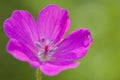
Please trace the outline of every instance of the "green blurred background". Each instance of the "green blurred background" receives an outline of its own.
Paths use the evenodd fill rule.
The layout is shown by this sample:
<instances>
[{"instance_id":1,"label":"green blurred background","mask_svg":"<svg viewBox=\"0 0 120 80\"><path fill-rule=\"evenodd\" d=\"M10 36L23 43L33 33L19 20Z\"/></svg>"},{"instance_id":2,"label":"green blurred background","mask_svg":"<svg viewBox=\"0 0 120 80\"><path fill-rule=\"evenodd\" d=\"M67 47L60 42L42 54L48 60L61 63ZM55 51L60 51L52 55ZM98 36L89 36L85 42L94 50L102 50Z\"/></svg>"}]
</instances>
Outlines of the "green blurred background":
<instances>
[{"instance_id":1,"label":"green blurred background","mask_svg":"<svg viewBox=\"0 0 120 80\"><path fill-rule=\"evenodd\" d=\"M14 58L6 52L6 44L8 41L8 39L4 33L3 28L3 21L11 15L12 11L18 9L27 10L36 18L37 18L38 12L44 7L49 4L57 4L62 7L68 9L72 24L70 29L69 32L74 30L80 27L86 27L90 28L92 35L94 41L88 52L88 53L84 58L79 61L81 61L81 65L77 68L75 69L71 69L64 71L58 75L54 77L50 77L43 75L43 76L42 80L120 80L120 0L58 0L8 0L0 0L0 80L35 80L35 69L32 68L28 63L19 61Z\"/></svg>"}]
</instances>

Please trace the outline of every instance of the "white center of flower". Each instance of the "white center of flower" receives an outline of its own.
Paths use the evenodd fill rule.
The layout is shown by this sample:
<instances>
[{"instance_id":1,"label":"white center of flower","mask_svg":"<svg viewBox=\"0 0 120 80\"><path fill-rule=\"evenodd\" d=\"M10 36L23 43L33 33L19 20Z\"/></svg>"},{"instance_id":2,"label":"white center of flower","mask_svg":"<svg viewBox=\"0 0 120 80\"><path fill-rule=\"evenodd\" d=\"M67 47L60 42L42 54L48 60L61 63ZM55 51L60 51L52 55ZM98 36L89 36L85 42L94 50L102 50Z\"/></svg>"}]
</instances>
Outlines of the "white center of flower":
<instances>
[{"instance_id":1,"label":"white center of flower","mask_svg":"<svg viewBox=\"0 0 120 80\"><path fill-rule=\"evenodd\" d=\"M49 61L50 60L52 55L57 48L53 43L53 41L45 40L44 38L42 39L41 40L41 41L36 43L37 46L39 51L38 50L37 56L38 56L40 60L44 62L45 61Z\"/></svg>"}]
</instances>

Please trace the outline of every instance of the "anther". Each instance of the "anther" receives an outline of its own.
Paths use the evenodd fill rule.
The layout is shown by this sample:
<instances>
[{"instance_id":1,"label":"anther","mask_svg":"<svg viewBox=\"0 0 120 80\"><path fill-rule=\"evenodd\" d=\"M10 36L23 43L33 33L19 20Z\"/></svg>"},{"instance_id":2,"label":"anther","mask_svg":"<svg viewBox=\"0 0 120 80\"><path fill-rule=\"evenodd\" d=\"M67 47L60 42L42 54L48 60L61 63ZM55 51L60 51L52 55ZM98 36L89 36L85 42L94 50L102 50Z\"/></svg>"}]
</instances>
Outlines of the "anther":
<instances>
[{"instance_id":1,"label":"anther","mask_svg":"<svg viewBox=\"0 0 120 80\"><path fill-rule=\"evenodd\" d=\"M41 47L42 46L40 42L36 42L36 46Z\"/></svg>"},{"instance_id":2,"label":"anther","mask_svg":"<svg viewBox=\"0 0 120 80\"><path fill-rule=\"evenodd\" d=\"M43 38L41 38L41 42L45 42L45 39Z\"/></svg>"}]
</instances>

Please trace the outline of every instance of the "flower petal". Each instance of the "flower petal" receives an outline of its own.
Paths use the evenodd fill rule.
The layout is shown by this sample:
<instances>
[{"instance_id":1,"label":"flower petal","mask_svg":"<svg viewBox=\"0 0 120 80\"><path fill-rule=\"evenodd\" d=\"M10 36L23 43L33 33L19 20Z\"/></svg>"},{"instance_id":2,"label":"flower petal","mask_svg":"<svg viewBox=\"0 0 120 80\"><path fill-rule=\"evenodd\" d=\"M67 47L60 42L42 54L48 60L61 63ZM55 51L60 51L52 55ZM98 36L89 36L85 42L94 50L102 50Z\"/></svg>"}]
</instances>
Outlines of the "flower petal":
<instances>
[{"instance_id":1,"label":"flower petal","mask_svg":"<svg viewBox=\"0 0 120 80\"><path fill-rule=\"evenodd\" d=\"M54 60L50 62L53 62L53 64L58 64L59 62L62 66L63 65L62 62L69 62L80 59L81 58L86 55L86 53L89 47L92 42L91 34L90 33L89 29L85 29L86 28L82 29L79 29L69 34L61 43L53 56L52 56Z\"/></svg>"},{"instance_id":2,"label":"flower petal","mask_svg":"<svg viewBox=\"0 0 120 80\"><path fill-rule=\"evenodd\" d=\"M38 18L39 35L41 38L45 38L47 40L52 40L53 42L53 39L55 43L61 39L66 31L67 31L70 25L70 21L67 10L63 9L56 5L52 4L53 5L49 5L40 12Z\"/></svg>"},{"instance_id":3,"label":"flower petal","mask_svg":"<svg viewBox=\"0 0 120 80\"><path fill-rule=\"evenodd\" d=\"M7 45L7 51L17 59L22 61L29 62L29 64L32 64L30 65L34 67L34 68L39 66L39 60L35 55L33 52L34 51L32 51L24 45L19 43L18 41L14 39L10 39L10 40Z\"/></svg>"},{"instance_id":4,"label":"flower petal","mask_svg":"<svg viewBox=\"0 0 120 80\"><path fill-rule=\"evenodd\" d=\"M32 48L34 47L34 42L37 40L38 36L37 29L35 28L37 28L34 20L30 13L26 11L22 10L16 10L12 13L11 17L6 20L5 19L4 25L4 29L6 34L9 38L13 38L17 40L21 43L26 44L33 47Z\"/></svg>"},{"instance_id":5,"label":"flower petal","mask_svg":"<svg viewBox=\"0 0 120 80\"><path fill-rule=\"evenodd\" d=\"M46 63L40 66L41 71L45 74L49 76L54 76L60 73L61 71L72 68L76 68L80 63L79 62L75 62L68 65L64 66L51 65L53 64Z\"/></svg>"}]
</instances>

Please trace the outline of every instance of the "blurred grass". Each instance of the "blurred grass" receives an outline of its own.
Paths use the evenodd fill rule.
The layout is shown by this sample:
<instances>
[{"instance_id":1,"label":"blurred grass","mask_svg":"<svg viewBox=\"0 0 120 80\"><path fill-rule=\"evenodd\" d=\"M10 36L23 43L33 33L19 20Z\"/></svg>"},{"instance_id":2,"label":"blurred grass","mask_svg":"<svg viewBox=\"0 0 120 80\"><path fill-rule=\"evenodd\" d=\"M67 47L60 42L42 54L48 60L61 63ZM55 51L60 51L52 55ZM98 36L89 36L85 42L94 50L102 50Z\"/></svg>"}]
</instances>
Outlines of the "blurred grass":
<instances>
[{"instance_id":1,"label":"blurred grass","mask_svg":"<svg viewBox=\"0 0 120 80\"><path fill-rule=\"evenodd\" d=\"M88 52L88 54L81 61L80 59L81 64L78 68L65 71L64 71L60 74L54 77L48 77L44 75L43 76L43 80L120 80L120 52L119 48L120 44L120 5L120 0L69 0L63 1L65 0L59 0L61 1L55 0L51 0L47 1L43 0L35 0L37 1L29 0L0 0L0 80L35 80L35 71L34 69L30 67L28 63L24 63L20 61L17 60L7 53L5 48L7 41L8 43L8 39L5 35L3 29L3 21L10 16L13 10L20 9L27 10L36 18L37 18L38 12L44 7L49 4L54 3L60 5L60 6L69 10L69 12L71 20L71 27L69 31L70 32L80 27L85 27L90 28L93 38L94 41Z\"/></svg>"}]
</instances>

